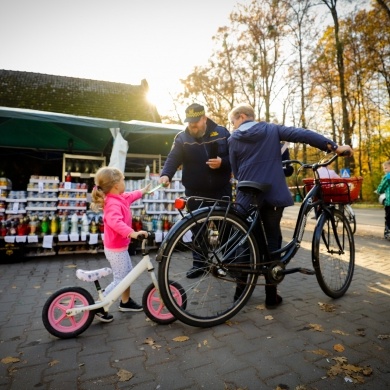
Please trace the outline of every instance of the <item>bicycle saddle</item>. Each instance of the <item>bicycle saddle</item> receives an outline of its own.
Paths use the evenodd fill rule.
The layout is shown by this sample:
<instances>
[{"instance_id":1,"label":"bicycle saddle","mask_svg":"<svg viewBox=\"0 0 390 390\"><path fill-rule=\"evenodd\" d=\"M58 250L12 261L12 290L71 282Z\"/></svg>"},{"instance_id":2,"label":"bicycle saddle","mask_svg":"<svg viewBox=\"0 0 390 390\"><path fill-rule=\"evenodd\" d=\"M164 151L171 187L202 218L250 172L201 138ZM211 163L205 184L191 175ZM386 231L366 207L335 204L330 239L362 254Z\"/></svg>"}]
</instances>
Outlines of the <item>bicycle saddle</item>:
<instances>
[{"instance_id":1,"label":"bicycle saddle","mask_svg":"<svg viewBox=\"0 0 390 390\"><path fill-rule=\"evenodd\" d=\"M76 272L76 274L77 278L83 281L89 282L93 282L105 276L112 274L112 269L108 267L90 271L79 269Z\"/></svg>"},{"instance_id":2,"label":"bicycle saddle","mask_svg":"<svg viewBox=\"0 0 390 390\"><path fill-rule=\"evenodd\" d=\"M268 192L271 188L271 184L261 184L256 182L250 181L242 181L238 183L236 188L241 191L245 193L255 194L264 193Z\"/></svg>"}]
</instances>

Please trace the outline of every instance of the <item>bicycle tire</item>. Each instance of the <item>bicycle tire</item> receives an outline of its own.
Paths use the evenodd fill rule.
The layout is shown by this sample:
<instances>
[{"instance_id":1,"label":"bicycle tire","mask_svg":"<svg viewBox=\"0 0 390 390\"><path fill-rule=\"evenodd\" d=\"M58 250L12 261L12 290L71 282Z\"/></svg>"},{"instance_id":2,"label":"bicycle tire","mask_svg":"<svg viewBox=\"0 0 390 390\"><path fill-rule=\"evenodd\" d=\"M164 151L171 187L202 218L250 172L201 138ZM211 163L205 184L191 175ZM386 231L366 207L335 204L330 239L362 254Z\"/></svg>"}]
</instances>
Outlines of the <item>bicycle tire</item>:
<instances>
[{"instance_id":1,"label":"bicycle tire","mask_svg":"<svg viewBox=\"0 0 390 390\"><path fill-rule=\"evenodd\" d=\"M245 241L242 241L248 230L248 225L245 221L234 214L226 214L221 210L214 210L211 216L209 211L199 210L194 212L192 217L185 217L174 226L162 244L157 258L160 262L158 274L160 293L169 311L178 319L188 325L205 328L218 325L226 321L238 313L246 303L252 294L258 277L256 273L243 272L236 267L244 267L249 270L256 269L256 259L259 259L258 247L252 231ZM193 252L203 260L205 265L202 275L196 278L187 278L186 272L193 266ZM186 294L186 305L179 305L172 294L168 286L171 281L178 283L183 287ZM195 229L197 236L191 237ZM218 262L225 256L224 263Z\"/></svg>"},{"instance_id":2,"label":"bicycle tire","mask_svg":"<svg viewBox=\"0 0 390 390\"><path fill-rule=\"evenodd\" d=\"M356 219L355 214L350 204L346 204L345 206L344 204L344 211L345 215L349 222L351 228L352 234L355 234L356 230Z\"/></svg>"},{"instance_id":3,"label":"bicycle tire","mask_svg":"<svg viewBox=\"0 0 390 390\"><path fill-rule=\"evenodd\" d=\"M52 294L47 300L42 309L42 320L45 327L49 333L59 338L66 339L76 337L85 331L90 325L94 319L95 311L85 311L74 316L66 316L66 310L76 307L94 304L94 299L88 291L81 287L65 287Z\"/></svg>"},{"instance_id":4,"label":"bicycle tire","mask_svg":"<svg viewBox=\"0 0 390 390\"><path fill-rule=\"evenodd\" d=\"M330 214L326 212L322 213L319 219L313 236L312 255L312 261L318 283L325 294L332 298L339 298L346 293L352 280L354 271L355 253L354 238L348 221L341 211L333 209ZM336 238L332 223L334 217L338 237L341 245L341 252L339 246L336 241Z\"/></svg>"},{"instance_id":5,"label":"bicycle tire","mask_svg":"<svg viewBox=\"0 0 390 390\"><path fill-rule=\"evenodd\" d=\"M148 318L160 325L166 325L172 323L176 321L176 317L166 308L160 296L159 292L156 288L152 282L145 290L143 295L142 302L144 311ZM175 282L170 282L170 288L173 294L179 305L186 305L186 296L184 290L181 285Z\"/></svg>"}]
</instances>

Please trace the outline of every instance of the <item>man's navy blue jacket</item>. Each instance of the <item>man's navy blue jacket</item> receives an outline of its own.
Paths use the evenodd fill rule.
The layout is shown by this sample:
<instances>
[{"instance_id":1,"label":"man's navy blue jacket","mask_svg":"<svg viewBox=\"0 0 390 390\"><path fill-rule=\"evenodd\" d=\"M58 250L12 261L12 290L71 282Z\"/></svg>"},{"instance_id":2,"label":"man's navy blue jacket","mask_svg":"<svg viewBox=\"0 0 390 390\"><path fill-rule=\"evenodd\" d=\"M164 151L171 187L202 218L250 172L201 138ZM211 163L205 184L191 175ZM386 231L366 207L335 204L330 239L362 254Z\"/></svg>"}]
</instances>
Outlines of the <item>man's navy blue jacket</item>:
<instances>
[{"instance_id":1,"label":"man's navy blue jacket","mask_svg":"<svg viewBox=\"0 0 390 390\"><path fill-rule=\"evenodd\" d=\"M228 141L230 134L228 130L207 118L207 128L204 136L198 139L195 138L190 135L187 128L176 135L173 145L162 170L161 176L167 175L171 180L179 167L182 166L182 183L185 188L185 192L187 196L195 195L208 197L219 198L221 193L226 193L227 189L231 191L230 187L231 169L229 160ZM223 160L220 169L212 169L205 163L210 159L218 156Z\"/></svg>"}]
</instances>

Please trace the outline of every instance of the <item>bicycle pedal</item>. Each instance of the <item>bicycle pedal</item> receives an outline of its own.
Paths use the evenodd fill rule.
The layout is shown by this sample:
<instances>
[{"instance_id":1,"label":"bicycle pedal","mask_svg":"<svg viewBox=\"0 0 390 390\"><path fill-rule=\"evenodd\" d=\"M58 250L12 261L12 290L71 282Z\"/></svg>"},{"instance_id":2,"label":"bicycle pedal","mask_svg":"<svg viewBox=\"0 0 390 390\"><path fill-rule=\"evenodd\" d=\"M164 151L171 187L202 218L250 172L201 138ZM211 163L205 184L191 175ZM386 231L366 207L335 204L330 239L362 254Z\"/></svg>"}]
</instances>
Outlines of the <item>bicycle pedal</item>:
<instances>
[{"instance_id":1,"label":"bicycle pedal","mask_svg":"<svg viewBox=\"0 0 390 390\"><path fill-rule=\"evenodd\" d=\"M303 268L299 268L299 272L303 274L310 275L315 275L315 271L311 269Z\"/></svg>"}]
</instances>

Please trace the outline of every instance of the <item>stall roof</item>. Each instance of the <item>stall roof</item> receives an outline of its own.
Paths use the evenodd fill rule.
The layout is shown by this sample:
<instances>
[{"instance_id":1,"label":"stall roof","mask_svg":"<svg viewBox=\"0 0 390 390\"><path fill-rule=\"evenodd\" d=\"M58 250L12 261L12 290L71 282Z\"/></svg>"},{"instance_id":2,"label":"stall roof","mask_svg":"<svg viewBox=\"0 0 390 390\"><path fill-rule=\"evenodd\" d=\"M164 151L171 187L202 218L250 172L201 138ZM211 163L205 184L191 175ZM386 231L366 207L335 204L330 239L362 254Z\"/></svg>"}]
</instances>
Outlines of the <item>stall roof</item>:
<instances>
[{"instance_id":1,"label":"stall roof","mask_svg":"<svg viewBox=\"0 0 390 390\"><path fill-rule=\"evenodd\" d=\"M133 120L129 122L71 115L26 109L0 107L0 147L26 149L32 149L38 151L59 151L79 153L92 153L96 154L109 153L113 143L113 139L110 129L119 128L123 137L129 142L129 153L149 153L166 155L170 150L174 136L185 127L180 125L167 125L159 123L147 122Z\"/></svg>"}]
</instances>

